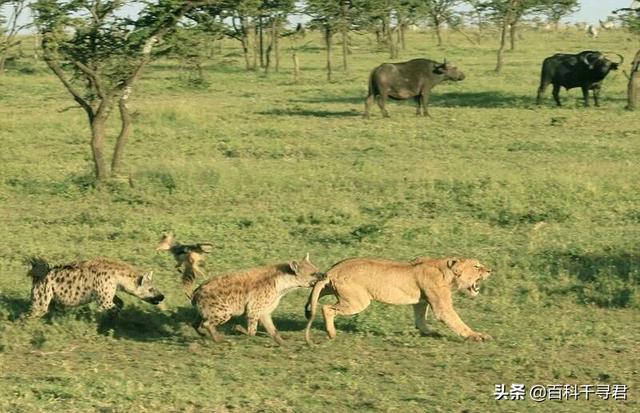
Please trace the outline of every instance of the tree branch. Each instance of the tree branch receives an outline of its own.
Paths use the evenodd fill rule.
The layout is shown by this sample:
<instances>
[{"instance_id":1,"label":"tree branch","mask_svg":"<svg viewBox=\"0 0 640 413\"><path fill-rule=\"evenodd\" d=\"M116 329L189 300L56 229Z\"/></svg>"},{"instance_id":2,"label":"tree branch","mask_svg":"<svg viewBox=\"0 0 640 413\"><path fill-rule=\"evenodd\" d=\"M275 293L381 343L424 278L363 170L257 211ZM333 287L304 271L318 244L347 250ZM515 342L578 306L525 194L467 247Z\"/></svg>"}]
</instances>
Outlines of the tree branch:
<instances>
[{"instance_id":1,"label":"tree branch","mask_svg":"<svg viewBox=\"0 0 640 413\"><path fill-rule=\"evenodd\" d=\"M67 79L64 72L60 66L58 62L52 59L45 54L44 59L47 65L61 81L67 90L73 97L76 102L86 111L90 118L94 118L95 114L93 109L89 102L85 99L82 96L71 84Z\"/></svg>"}]
</instances>

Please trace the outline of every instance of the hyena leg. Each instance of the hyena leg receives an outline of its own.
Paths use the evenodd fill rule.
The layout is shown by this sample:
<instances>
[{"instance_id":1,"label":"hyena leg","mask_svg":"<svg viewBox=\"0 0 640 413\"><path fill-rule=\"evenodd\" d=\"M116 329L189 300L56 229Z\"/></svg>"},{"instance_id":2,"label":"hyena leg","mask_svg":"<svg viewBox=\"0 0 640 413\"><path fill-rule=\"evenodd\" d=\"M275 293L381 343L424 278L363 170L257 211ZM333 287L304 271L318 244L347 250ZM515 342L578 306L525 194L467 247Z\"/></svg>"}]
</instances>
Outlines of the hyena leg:
<instances>
[{"instance_id":1,"label":"hyena leg","mask_svg":"<svg viewBox=\"0 0 640 413\"><path fill-rule=\"evenodd\" d=\"M204 320L200 319L197 319L192 325L193 327L200 336L206 336L208 333L207 329L203 327Z\"/></svg>"},{"instance_id":2,"label":"hyena leg","mask_svg":"<svg viewBox=\"0 0 640 413\"><path fill-rule=\"evenodd\" d=\"M33 287L32 292L32 304L29 312L21 318L32 319L40 318L48 312L49 306L53 298L53 291L51 287L48 283L43 283Z\"/></svg>"},{"instance_id":3,"label":"hyena leg","mask_svg":"<svg viewBox=\"0 0 640 413\"><path fill-rule=\"evenodd\" d=\"M336 336L336 331L334 323L334 319L336 315L353 315L362 311L368 307L370 303L370 297L366 291L350 291L349 294L343 294L339 291L339 301L333 305L326 305L322 307L323 315L325 322L325 328L330 339L334 339Z\"/></svg>"},{"instance_id":4,"label":"hyena leg","mask_svg":"<svg viewBox=\"0 0 640 413\"><path fill-rule=\"evenodd\" d=\"M223 342L224 340L223 336L216 330L216 327L223 323L217 323L213 321L209 320L203 320L201 324L201 328L203 328L207 331L214 342L219 343Z\"/></svg>"},{"instance_id":5,"label":"hyena leg","mask_svg":"<svg viewBox=\"0 0 640 413\"><path fill-rule=\"evenodd\" d=\"M284 345L286 343L279 334L274 324L270 314L266 314L261 317L260 321L269 335L280 345Z\"/></svg>"},{"instance_id":6,"label":"hyena leg","mask_svg":"<svg viewBox=\"0 0 640 413\"><path fill-rule=\"evenodd\" d=\"M98 297L98 301L99 307L101 311L105 312L118 313L119 308L117 303L118 299L121 304L123 302L118 298L116 301L116 296L110 296L106 295Z\"/></svg>"},{"instance_id":7,"label":"hyena leg","mask_svg":"<svg viewBox=\"0 0 640 413\"><path fill-rule=\"evenodd\" d=\"M234 329L239 332L251 336L255 336L257 332L258 323L259 317L252 313L247 313L247 329L240 325L234 325Z\"/></svg>"}]
</instances>

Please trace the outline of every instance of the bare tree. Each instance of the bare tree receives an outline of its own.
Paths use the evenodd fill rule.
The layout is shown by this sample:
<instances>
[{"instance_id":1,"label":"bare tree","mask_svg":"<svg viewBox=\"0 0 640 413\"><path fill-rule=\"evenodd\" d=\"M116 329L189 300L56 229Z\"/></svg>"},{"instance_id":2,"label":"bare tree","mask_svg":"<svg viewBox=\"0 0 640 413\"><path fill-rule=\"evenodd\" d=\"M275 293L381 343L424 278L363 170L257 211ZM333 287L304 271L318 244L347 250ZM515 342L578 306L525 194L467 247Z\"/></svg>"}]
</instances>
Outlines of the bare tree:
<instances>
[{"instance_id":1,"label":"bare tree","mask_svg":"<svg viewBox=\"0 0 640 413\"><path fill-rule=\"evenodd\" d=\"M207 2L162 0L154 3L117 0L37 0L32 5L38 29L42 36L43 59L75 101L86 112L91 130L91 146L97 182L101 183L120 171L131 124L128 103L134 86L142 71L152 58L152 50L190 9ZM120 115L120 126L110 167L105 156L104 147L107 134L106 123L116 105ZM123 17L121 11L124 6L144 6L136 20Z\"/></svg>"},{"instance_id":2,"label":"bare tree","mask_svg":"<svg viewBox=\"0 0 640 413\"><path fill-rule=\"evenodd\" d=\"M427 17L431 25L434 27L438 41L438 46L442 46L442 34L441 36L442 25L450 21L454 12L454 8L461 2L458 0L422 0Z\"/></svg>"},{"instance_id":3,"label":"bare tree","mask_svg":"<svg viewBox=\"0 0 640 413\"><path fill-rule=\"evenodd\" d=\"M19 45L20 41L15 39L19 32L29 26L29 22L24 24L20 23L20 19L28 4L28 0L0 0L0 75L4 74L6 60L12 48ZM6 13L6 16L2 14L3 9Z\"/></svg>"}]
</instances>

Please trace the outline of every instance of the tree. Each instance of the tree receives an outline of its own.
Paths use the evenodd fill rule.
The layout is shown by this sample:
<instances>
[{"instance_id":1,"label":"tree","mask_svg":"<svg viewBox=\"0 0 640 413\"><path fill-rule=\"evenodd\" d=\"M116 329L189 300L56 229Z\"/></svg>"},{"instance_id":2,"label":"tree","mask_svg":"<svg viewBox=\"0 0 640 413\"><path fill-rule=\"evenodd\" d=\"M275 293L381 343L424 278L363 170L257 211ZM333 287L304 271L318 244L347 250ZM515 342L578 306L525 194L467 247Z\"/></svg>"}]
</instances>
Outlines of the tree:
<instances>
[{"instance_id":1,"label":"tree","mask_svg":"<svg viewBox=\"0 0 640 413\"><path fill-rule=\"evenodd\" d=\"M438 41L438 46L442 46L441 28L443 24L452 20L454 9L460 2L459 0L422 0L425 13L430 23L435 29Z\"/></svg>"},{"instance_id":2,"label":"tree","mask_svg":"<svg viewBox=\"0 0 640 413\"><path fill-rule=\"evenodd\" d=\"M131 120L128 107L128 100L142 71L152 58L152 50L177 24L186 13L206 1L186 1L160 0L152 4L146 1L106 0L36 0L32 6L36 25L42 36L43 59L75 101L86 113L91 128L91 146L97 182L101 183L120 171L126 143L130 132ZM117 137L110 168L105 157L104 148L106 135L106 121L117 104L120 116L120 131ZM122 11L125 6L138 7L142 10L135 19L124 17Z\"/></svg>"},{"instance_id":3,"label":"tree","mask_svg":"<svg viewBox=\"0 0 640 413\"><path fill-rule=\"evenodd\" d=\"M311 17L311 25L318 28L322 31L325 42L327 54L327 62L326 66L327 72L327 80L332 81L333 61L332 55L333 51L333 36L338 31L343 19L341 16L342 12L342 0L309 0L305 2L304 13Z\"/></svg>"},{"instance_id":4,"label":"tree","mask_svg":"<svg viewBox=\"0 0 640 413\"><path fill-rule=\"evenodd\" d=\"M28 27L30 24L23 24L19 23L20 19L28 4L28 0L0 0L0 76L4 73L6 60L12 48L20 44L16 37L20 31ZM7 13L6 16L2 14L3 9Z\"/></svg>"},{"instance_id":5,"label":"tree","mask_svg":"<svg viewBox=\"0 0 640 413\"><path fill-rule=\"evenodd\" d=\"M229 37L239 41L241 44L245 61L245 66L247 70L255 70L257 65L257 42L256 29L259 17L260 0L223 0L217 4L206 9L213 15L219 14L221 18L229 23L224 33ZM250 60L249 51L253 48L253 60ZM250 40L253 31L254 43L253 47Z\"/></svg>"},{"instance_id":6,"label":"tree","mask_svg":"<svg viewBox=\"0 0 640 413\"><path fill-rule=\"evenodd\" d=\"M626 109L630 110L634 110L638 107L638 102L640 99L640 50L638 50L631 64L631 71L628 77L628 103Z\"/></svg>"},{"instance_id":7,"label":"tree","mask_svg":"<svg viewBox=\"0 0 640 413\"><path fill-rule=\"evenodd\" d=\"M495 71L499 73L502 69L503 63L503 56L507 38L507 33L509 33L511 44L511 50L515 50L515 44L518 24L524 15L542 6L547 0L486 0L479 4L480 9L484 11L490 19L494 20L500 26L500 44L497 55L497 62Z\"/></svg>"},{"instance_id":8,"label":"tree","mask_svg":"<svg viewBox=\"0 0 640 413\"><path fill-rule=\"evenodd\" d=\"M630 32L636 34L640 34L640 1L634 1L631 6L632 7L618 9L612 11L613 14L617 14L619 19L622 23L623 27L627 28Z\"/></svg>"},{"instance_id":9,"label":"tree","mask_svg":"<svg viewBox=\"0 0 640 413\"><path fill-rule=\"evenodd\" d=\"M580 8L578 0L546 0L545 3L539 6L539 10L547 17L549 23L553 24L556 30L558 30L560 21L562 18L577 12Z\"/></svg>"},{"instance_id":10,"label":"tree","mask_svg":"<svg viewBox=\"0 0 640 413\"><path fill-rule=\"evenodd\" d=\"M287 19L288 15L295 11L295 0L263 0L260 8L262 15L268 19L268 25L270 28L270 42L267 48L266 53L265 72L268 72L271 62L271 53L273 52L275 59L274 69L277 73L279 70L280 54L279 41L282 36L282 28Z\"/></svg>"}]
</instances>

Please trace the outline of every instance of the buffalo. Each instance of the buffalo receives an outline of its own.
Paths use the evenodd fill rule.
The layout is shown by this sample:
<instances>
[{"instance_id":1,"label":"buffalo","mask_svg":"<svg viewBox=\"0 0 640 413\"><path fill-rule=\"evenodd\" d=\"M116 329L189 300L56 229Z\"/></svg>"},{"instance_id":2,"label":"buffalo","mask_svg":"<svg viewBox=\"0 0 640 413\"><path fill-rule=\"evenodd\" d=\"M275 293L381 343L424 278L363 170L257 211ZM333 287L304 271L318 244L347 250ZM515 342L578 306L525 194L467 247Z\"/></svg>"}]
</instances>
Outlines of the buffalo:
<instances>
[{"instance_id":1,"label":"buffalo","mask_svg":"<svg viewBox=\"0 0 640 413\"><path fill-rule=\"evenodd\" d=\"M602 82L611 70L617 70L619 65L624 61L623 56L618 54L620 62L614 62L606 58L602 52L596 51L584 51L577 54L556 54L545 59L542 66L540 85L537 94L537 104L540 105L544 92L549 84L553 84L553 96L558 106L562 106L558 95L561 88L569 89L579 87L583 90L584 106L589 106L589 90L593 90L594 105L599 106L599 96Z\"/></svg>"},{"instance_id":2,"label":"buffalo","mask_svg":"<svg viewBox=\"0 0 640 413\"><path fill-rule=\"evenodd\" d=\"M365 118L369 117L370 108L376 98L384 117L390 116L385 107L386 99L403 100L413 98L417 105L416 115L430 116L426 107L431 89L442 81L460 81L464 79L465 75L445 59L444 63L440 63L426 59L414 59L409 61L400 63L385 63L375 68L370 74L368 94L365 103Z\"/></svg>"}]
</instances>

